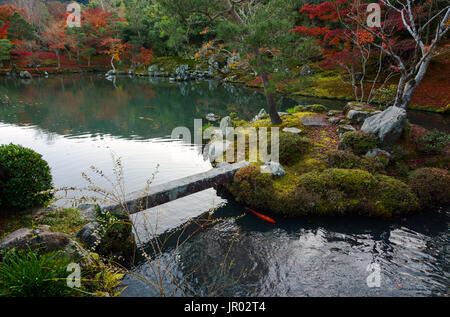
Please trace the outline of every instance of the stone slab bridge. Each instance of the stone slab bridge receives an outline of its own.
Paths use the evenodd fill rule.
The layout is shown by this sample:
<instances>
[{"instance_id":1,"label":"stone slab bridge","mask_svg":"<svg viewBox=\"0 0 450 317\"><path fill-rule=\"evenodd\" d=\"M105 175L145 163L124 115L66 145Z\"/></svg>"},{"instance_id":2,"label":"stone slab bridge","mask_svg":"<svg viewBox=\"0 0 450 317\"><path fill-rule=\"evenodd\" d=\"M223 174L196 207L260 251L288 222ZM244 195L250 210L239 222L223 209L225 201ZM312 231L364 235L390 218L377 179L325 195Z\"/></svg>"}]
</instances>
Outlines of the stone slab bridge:
<instances>
[{"instance_id":1,"label":"stone slab bridge","mask_svg":"<svg viewBox=\"0 0 450 317\"><path fill-rule=\"evenodd\" d=\"M226 165L222 167L212 169L208 171L185 177L172 181L150 187L147 192L140 191L129 194L124 205L114 205L106 207L102 210L108 211L114 214L119 213L123 213L123 209L127 210L130 215L177 199L215 186L224 184L232 181L236 171L243 167L250 165L250 163L245 161Z\"/></svg>"}]
</instances>

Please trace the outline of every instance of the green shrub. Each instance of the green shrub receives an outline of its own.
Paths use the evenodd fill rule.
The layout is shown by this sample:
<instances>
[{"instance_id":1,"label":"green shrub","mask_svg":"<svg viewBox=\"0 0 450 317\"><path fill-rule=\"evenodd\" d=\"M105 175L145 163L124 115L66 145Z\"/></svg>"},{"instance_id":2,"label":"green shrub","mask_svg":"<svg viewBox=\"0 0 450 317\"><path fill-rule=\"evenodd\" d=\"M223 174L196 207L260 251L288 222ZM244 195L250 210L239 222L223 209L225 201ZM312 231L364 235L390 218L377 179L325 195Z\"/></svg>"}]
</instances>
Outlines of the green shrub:
<instances>
[{"instance_id":1,"label":"green shrub","mask_svg":"<svg viewBox=\"0 0 450 317\"><path fill-rule=\"evenodd\" d=\"M0 164L6 168L9 172L9 179L5 182L0 181L0 188L2 188L0 200L2 207L28 208L35 206L41 206L47 202L52 198L52 194L40 194L40 192L52 189L52 178L50 168L45 160L43 160L41 155L32 150L18 145L10 144L0 146Z\"/></svg>"},{"instance_id":2,"label":"green shrub","mask_svg":"<svg viewBox=\"0 0 450 317\"><path fill-rule=\"evenodd\" d=\"M97 245L95 246L95 250L98 254L109 257L117 257L125 259L129 259L134 255L135 249L135 243L134 236L132 232L132 225L128 214L120 208L118 208L110 212L101 210L97 205L97 220L100 224L98 231L98 235L100 239Z\"/></svg>"},{"instance_id":3,"label":"green shrub","mask_svg":"<svg viewBox=\"0 0 450 317\"><path fill-rule=\"evenodd\" d=\"M377 137L358 131L350 131L343 134L341 142L341 146L345 149L349 149L357 155L365 155L368 151L373 149L377 147L379 143Z\"/></svg>"},{"instance_id":4,"label":"green shrub","mask_svg":"<svg viewBox=\"0 0 450 317\"><path fill-rule=\"evenodd\" d=\"M382 105L383 110L391 105L392 105L395 99L397 91L397 85L392 84L387 87L381 88L379 88L375 90L374 101Z\"/></svg>"},{"instance_id":5,"label":"green shrub","mask_svg":"<svg viewBox=\"0 0 450 317\"><path fill-rule=\"evenodd\" d=\"M435 205L442 205L450 203L450 174L446 169L432 168L420 168L410 173L409 178L409 184L412 190L418 197L422 206L427 207Z\"/></svg>"},{"instance_id":6,"label":"green shrub","mask_svg":"<svg viewBox=\"0 0 450 317\"><path fill-rule=\"evenodd\" d=\"M241 202L257 208L268 208L267 202L274 191L270 174L264 174L260 172L260 168L255 166L248 166L243 168L242 168L235 173L234 182L228 188L238 202Z\"/></svg>"},{"instance_id":7,"label":"green shrub","mask_svg":"<svg viewBox=\"0 0 450 317\"><path fill-rule=\"evenodd\" d=\"M350 169L360 169L368 171L372 173L384 173L384 165L375 158L373 157L365 158L367 157L360 157L356 155L351 152L343 151L337 151L327 152L326 162L328 166L333 168Z\"/></svg>"},{"instance_id":8,"label":"green shrub","mask_svg":"<svg viewBox=\"0 0 450 317\"><path fill-rule=\"evenodd\" d=\"M450 135L444 132L435 129L430 131L425 132L424 136L417 140L418 148L419 151L429 154L438 154L442 153L450 142Z\"/></svg>"},{"instance_id":9,"label":"green shrub","mask_svg":"<svg viewBox=\"0 0 450 317\"><path fill-rule=\"evenodd\" d=\"M311 112L322 113L327 112L328 109L324 106L319 104L314 104L312 105L308 105L304 108L306 112L307 111Z\"/></svg>"},{"instance_id":10,"label":"green shrub","mask_svg":"<svg viewBox=\"0 0 450 317\"><path fill-rule=\"evenodd\" d=\"M296 106L288 109L285 111L291 114L299 112L303 112L305 111L305 107L302 105L298 105Z\"/></svg>"},{"instance_id":11,"label":"green shrub","mask_svg":"<svg viewBox=\"0 0 450 317\"><path fill-rule=\"evenodd\" d=\"M282 164L289 164L294 162L303 154L308 152L311 146L311 143L309 139L305 137L301 137L300 135L292 133L287 132L285 133L281 132L279 136L279 162ZM271 143L269 140L268 145L269 152L271 147Z\"/></svg>"},{"instance_id":12,"label":"green shrub","mask_svg":"<svg viewBox=\"0 0 450 317\"><path fill-rule=\"evenodd\" d=\"M17 250L13 249L3 254L3 260L0 264L0 296L17 297L50 297L73 296L78 294L76 290L68 287L66 279L71 272L67 272L67 266L72 260L58 252L54 252L46 254L40 254L36 251L29 250Z\"/></svg>"}]
</instances>

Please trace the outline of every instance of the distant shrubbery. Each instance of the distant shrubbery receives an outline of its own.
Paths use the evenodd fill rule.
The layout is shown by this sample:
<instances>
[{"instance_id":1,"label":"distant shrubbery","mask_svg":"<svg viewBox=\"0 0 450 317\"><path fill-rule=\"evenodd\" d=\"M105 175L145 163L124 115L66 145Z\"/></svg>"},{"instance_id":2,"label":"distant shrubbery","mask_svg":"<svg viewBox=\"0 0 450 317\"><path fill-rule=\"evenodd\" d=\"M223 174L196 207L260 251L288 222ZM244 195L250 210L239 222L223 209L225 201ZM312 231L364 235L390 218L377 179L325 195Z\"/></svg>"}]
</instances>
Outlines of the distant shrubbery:
<instances>
[{"instance_id":1,"label":"distant shrubbery","mask_svg":"<svg viewBox=\"0 0 450 317\"><path fill-rule=\"evenodd\" d=\"M442 153L450 142L450 135L444 132L434 129L435 130L425 132L424 136L417 140L418 146L418 150L425 153L430 154L438 154Z\"/></svg>"},{"instance_id":2,"label":"distant shrubbery","mask_svg":"<svg viewBox=\"0 0 450 317\"><path fill-rule=\"evenodd\" d=\"M409 179L409 184L413 191L419 198L423 207L426 207L441 204L450 204L450 174L446 169L432 168L421 168L411 172Z\"/></svg>"},{"instance_id":3,"label":"distant shrubbery","mask_svg":"<svg viewBox=\"0 0 450 317\"><path fill-rule=\"evenodd\" d=\"M289 113L304 112L310 112L323 113L327 111L327 109L325 106L318 104L312 104L314 105L310 105L304 106L302 105L298 105L294 107L288 109L285 111Z\"/></svg>"},{"instance_id":4,"label":"distant shrubbery","mask_svg":"<svg viewBox=\"0 0 450 317\"><path fill-rule=\"evenodd\" d=\"M26 208L43 205L52 198L52 194L40 194L40 192L52 189L52 177L50 172L50 168L45 160L43 160L41 155L32 150L18 145L11 144L0 146L0 165L4 167L8 172L8 178L0 181L0 207Z\"/></svg>"}]
</instances>

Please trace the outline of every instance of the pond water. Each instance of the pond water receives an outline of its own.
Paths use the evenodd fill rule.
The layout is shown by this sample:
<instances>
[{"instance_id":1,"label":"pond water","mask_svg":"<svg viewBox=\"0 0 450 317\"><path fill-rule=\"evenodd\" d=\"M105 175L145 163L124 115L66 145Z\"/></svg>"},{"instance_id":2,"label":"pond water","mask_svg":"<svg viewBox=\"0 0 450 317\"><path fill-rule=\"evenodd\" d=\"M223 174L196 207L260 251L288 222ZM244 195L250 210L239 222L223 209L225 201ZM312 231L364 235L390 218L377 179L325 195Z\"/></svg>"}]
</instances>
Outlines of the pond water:
<instances>
[{"instance_id":1,"label":"pond water","mask_svg":"<svg viewBox=\"0 0 450 317\"><path fill-rule=\"evenodd\" d=\"M449 237L450 209L442 209L425 216L420 215L391 221L346 218L342 219L307 218L292 220L279 220L276 225L269 225L250 215L245 215L243 207L213 189L209 189L133 216L140 237L150 253L152 247L148 227L150 223L152 233L170 233L190 219L214 210L216 222L197 232L185 243L177 247L172 236L162 254L161 265L167 265L177 277L190 283L183 291L202 295L257 296L389 296L393 295L406 296L450 295ZM119 77L115 83L105 80L103 74L61 76L28 81L0 78L0 97L6 95L14 101L14 105L0 105L0 144L13 142L36 150L50 163L55 187L72 186L81 187L87 185L80 175L93 165L108 175L113 175L112 153L121 158L124 170L126 192L140 190L156 171L154 183L161 183L211 169L211 164L202 158L200 145L169 139L172 128L184 125L193 131L193 118L201 118L209 112L224 115L235 112L243 119L251 119L264 105L264 96L258 91L235 85L206 81L183 83L171 83L164 79ZM123 296L156 296L157 292L134 276L130 275L125 278L126 289ZM428 127L448 129L448 117L410 112L410 120ZM304 98L295 101L278 96L277 100L280 111L297 104L321 103L331 108L341 108L342 102ZM378 264L380 269L380 287L368 287L366 281L371 272L367 270L369 264ZM151 279L154 274L143 258L139 258L133 271L137 276L144 275ZM218 271L224 261L231 261L235 264L224 275ZM95 183L109 190L108 182L96 178ZM171 289L170 279L166 276L163 282L165 288ZM189 231L182 234L178 242L188 235ZM181 291L174 290L176 295L183 295Z\"/></svg>"}]
</instances>

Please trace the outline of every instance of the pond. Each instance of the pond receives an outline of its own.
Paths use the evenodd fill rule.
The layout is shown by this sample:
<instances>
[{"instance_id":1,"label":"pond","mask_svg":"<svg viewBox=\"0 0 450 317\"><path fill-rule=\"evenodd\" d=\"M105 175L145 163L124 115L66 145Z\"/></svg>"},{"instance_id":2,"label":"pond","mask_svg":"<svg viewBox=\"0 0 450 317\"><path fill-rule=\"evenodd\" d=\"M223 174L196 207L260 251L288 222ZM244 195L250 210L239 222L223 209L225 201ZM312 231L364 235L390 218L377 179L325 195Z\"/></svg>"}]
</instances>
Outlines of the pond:
<instances>
[{"instance_id":1,"label":"pond","mask_svg":"<svg viewBox=\"0 0 450 317\"><path fill-rule=\"evenodd\" d=\"M175 275L189 283L189 291L202 295L255 296L409 296L450 295L449 237L450 209L443 209L426 216L421 215L390 221L349 218L342 219L306 218L291 220L279 220L276 225L262 223L259 218L244 213L244 208L212 188L198 193L146 211L133 217L140 237L150 253L152 246L145 224L151 223L153 233L177 232L177 228L193 217L198 217L213 209L216 222L197 232L185 243L179 246L171 239L162 253L161 265L167 265ZM108 175L113 175L112 153L121 158L124 170L126 192L141 190L155 171L154 185L211 169L211 163L202 159L201 145L184 143L169 138L173 127L184 126L193 131L193 120L212 112L223 116L235 111L242 119L251 119L264 105L264 97L260 91L214 81L203 81L184 83L171 83L165 79L118 77L115 83L105 80L102 74L60 76L26 81L0 78L0 97L6 95L14 101L13 105L0 105L0 144L12 142L37 150L50 163L55 187L72 186L81 187L87 184L80 175L93 165ZM410 111L410 120L430 128L449 129L448 117ZM130 274L125 279L126 289L123 296L157 296L156 291ZM300 97L296 101L279 96L277 101L280 112L296 104L320 103L332 108L342 107L343 102ZM380 287L368 287L366 280L371 273L367 267L376 263L380 270ZM133 272L151 278L154 274L143 258L139 258ZM224 275L219 269L225 260L235 263ZM95 183L109 190L108 182L96 178ZM171 282L166 276L164 287L171 289ZM211 290L213 286L221 292L213 294ZM176 296L184 293L175 290Z\"/></svg>"}]
</instances>

